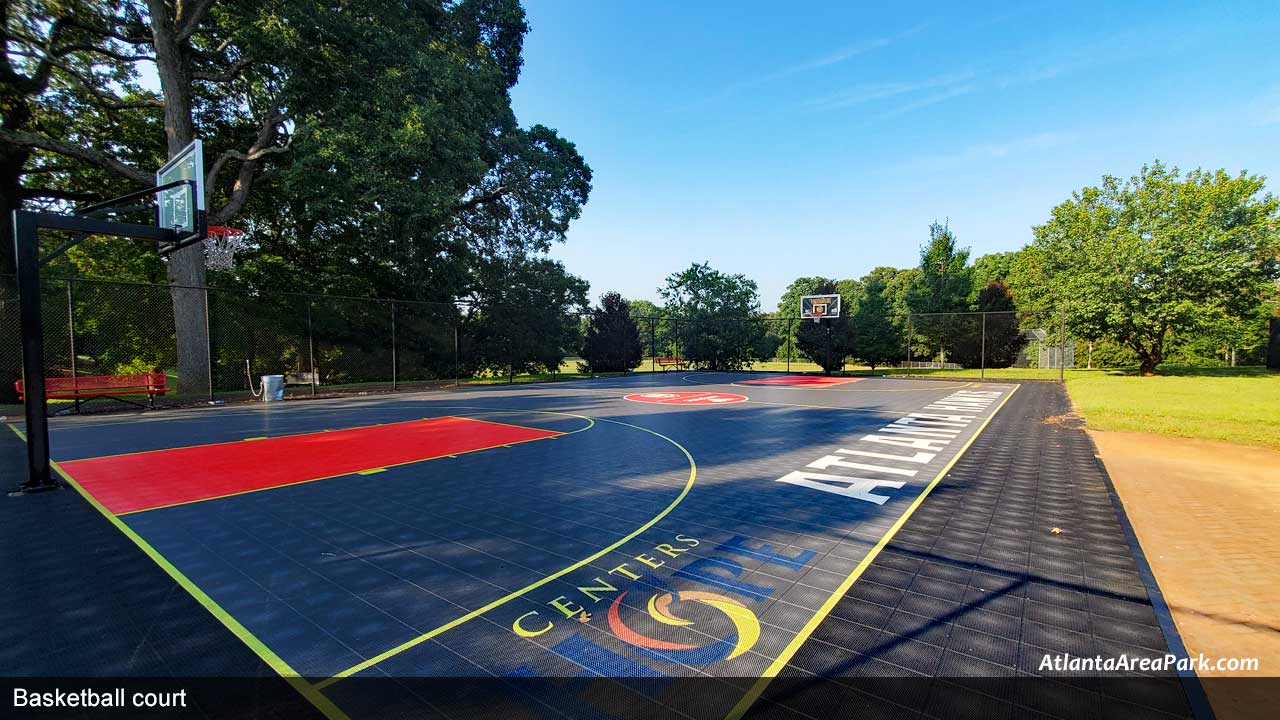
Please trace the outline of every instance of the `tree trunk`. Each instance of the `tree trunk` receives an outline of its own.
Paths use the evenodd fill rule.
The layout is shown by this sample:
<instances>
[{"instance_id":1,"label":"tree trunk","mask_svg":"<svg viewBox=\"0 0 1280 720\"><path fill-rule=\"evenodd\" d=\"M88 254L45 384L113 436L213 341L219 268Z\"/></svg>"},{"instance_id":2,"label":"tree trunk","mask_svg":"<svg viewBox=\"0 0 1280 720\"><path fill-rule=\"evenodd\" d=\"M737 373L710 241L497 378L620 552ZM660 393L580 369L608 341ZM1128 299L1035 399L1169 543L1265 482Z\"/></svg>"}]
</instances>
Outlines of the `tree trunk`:
<instances>
[{"instance_id":1,"label":"tree trunk","mask_svg":"<svg viewBox=\"0 0 1280 720\"><path fill-rule=\"evenodd\" d=\"M1143 376L1147 376L1154 375L1156 367L1163 361L1162 350L1162 343L1157 342L1150 349L1144 348L1135 348L1138 352L1140 361L1139 374Z\"/></svg>"},{"instance_id":2,"label":"tree trunk","mask_svg":"<svg viewBox=\"0 0 1280 720\"><path fill-rule=\"evenodd\" d=\"M171 289L177 350L178 393L196 393L206 390L209 382L208 354L210 350L206 323L205 292L191 288L205 288L206 274L202 244L196 243L171 255L167 263L167 276ZM169 158L173 157L194 139L191 92L191 49L188 41L179 41L175 35L174 19L163 0L150 0L151 24L156 56L156 65L164 101L164 118Z\"/></svg>"},{"instance_id":3,"label":"tree trunk","mask_svg":"<svg viewBox=\"0 0 1280 720\"><path fill-rule=\"evenodd\" d=\"M1155 368L1158 363L1149 354L1143 354L1140 358L1139 375L1146 376L1154 375Z\"/></svg>"}]
</instances>

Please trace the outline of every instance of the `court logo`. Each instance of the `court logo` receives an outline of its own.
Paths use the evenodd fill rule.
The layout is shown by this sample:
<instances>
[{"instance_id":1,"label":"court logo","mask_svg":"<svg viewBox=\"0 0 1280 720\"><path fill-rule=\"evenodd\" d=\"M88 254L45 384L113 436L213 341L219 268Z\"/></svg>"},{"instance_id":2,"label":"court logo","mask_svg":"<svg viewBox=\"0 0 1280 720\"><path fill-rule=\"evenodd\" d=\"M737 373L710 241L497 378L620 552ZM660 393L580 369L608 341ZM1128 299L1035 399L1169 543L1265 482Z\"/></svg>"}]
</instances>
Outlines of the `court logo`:
<instances>
[{"instance_id":1,"label":"court logo","mask_svg":"<svg viewBox=\"0 0 1280 720\"><path fill-rule=\"evenodd\" d=\"M738 600L719 593L687 590L682 592L659 591L650 596L646 604L647 615L661 626L674 627L686 627L698 625L695 621L682 617L671 607L673 603L697 603L717 610L730 621L733 631L725 637L717 638L709 634L703 634L707 641L697 644L671 641L643 633L626 624L622 618L622 601L629 592L625 591L616 597L610 607L607 617L609 629L617 638L637 648L640 653L655 659L685 664L700 665L736 658L752 648L760 637L760 624L754 613ZM629 612L639 614L636 610L628 608Z\"/></svg>"},{"instance_id":2,"label":"court logo","mask_svg":"<svg viewBox=\"0 0 1280 720\"><path fill-rule=\"evenodd\" d=\"M626 395L622 398L626 401L659 404L682 405L719 405L745 402L748 398L740 394L707 392L649 392L647 393L635 393Z\"/></svg>"}]
</instances>

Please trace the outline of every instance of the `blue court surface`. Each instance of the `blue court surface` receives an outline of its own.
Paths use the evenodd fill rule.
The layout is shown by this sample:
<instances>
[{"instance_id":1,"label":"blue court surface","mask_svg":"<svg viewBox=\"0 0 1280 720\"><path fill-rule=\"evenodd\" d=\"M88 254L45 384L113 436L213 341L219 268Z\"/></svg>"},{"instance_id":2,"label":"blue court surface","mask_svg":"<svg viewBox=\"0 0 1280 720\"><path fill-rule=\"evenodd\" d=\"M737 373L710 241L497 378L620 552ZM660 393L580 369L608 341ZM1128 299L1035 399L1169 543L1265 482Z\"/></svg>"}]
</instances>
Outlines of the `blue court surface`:
<instances>
[{"instance_id":1,"label":"blue court surface","mask_svg":"<svg viewBox=\"0 0 1280 720\"><path fill-rule=\"evenodd\" d=\"M877 377L842 383L749 382L773 376L674 372L580 381L68 419L52 424L52 453L62 476L243 644L329 718L379 716L377 700L357 691L361 678L476 677L739 678L707 716L738 716L758 705L772 678L830 674L813 658L849 646L848 632L868 632L859 667L909 676L946 674L945 657L968 659L957 675L999 665L1012 675L1027 674L1018 657L992 658L1000 642L1027 642L1022 625L979 601L979 614L1018 625L967 629L948 613L977 585L976 563L998 559L1002 538L964 524L964 512L944 540L969 563L963 579L927 576L910 550L912 516L929 521L931 495L1022 387L1010 384ZM1114 549L1070 546L1114 571L1106 598L1136 608L1151 653L1167 650L1128 547L1118 533ZM1008 448L985 462L1037 462ZM882 652L871 652L877 639L901 639ZM1031 586L1008 594L1026 605ZM1023 543L1022 567L1035 559ZM950 643L968 631L968 646Z\"/></svg>"}]
</instances>

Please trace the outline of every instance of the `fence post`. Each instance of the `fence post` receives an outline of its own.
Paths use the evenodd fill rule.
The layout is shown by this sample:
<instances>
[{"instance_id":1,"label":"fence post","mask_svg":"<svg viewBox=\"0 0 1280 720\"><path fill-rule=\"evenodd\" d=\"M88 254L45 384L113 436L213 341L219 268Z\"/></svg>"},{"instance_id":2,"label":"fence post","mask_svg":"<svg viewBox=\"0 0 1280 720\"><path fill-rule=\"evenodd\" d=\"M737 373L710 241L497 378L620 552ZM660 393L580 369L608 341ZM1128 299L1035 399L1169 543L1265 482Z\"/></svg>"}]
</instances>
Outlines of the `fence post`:
<instances>
[{"instance_id":1,"label":"fence post","mask_svg":"<svg viewBox=\"0 0 1280 720\"><path fill-rule=\"evenodd\" d=\"M314 356L314 340L312 324L311 301L311 296L306 296L306 313L309 356L311 393L314 398L316 391L317 377Z\"/></svg>"},{"instance_id":2,"label":"fence post","mask_svg":"<svg viewBox=\"0 0 1280 720\"><path fill-rule=\"evenodd\" d=\"M396 304L393 300L390 304L391 312L391 352L392 374L392 391L398 390L397 381L397 371L398 367L397 356L396 317Z\"/></svg>"},{"instance_id":3,"label":"fence post","mask_svg":"<svg viewBox=\"0 0 1280 720\"><path fill-rule=\"evenodd\" d=\"M67 314L68 330L68 340L69 346L71 375L73 379L78 377L75 343L74 312L73 307L73 279L67 278L66 283ZM80 407L80 403L79 394L77 391L74 403L75 412L79 413Z\"/></svg>"},{"instance_id":4,"label":"fence post","mask_svg":"<svg viewBox=\"0 0 1280 720\"><path fill-rule=\"evenodd\" d=\"M787 318L787 373L791 373L791 318Z\"/></svg>"},{"instance_id":5,"label":"fence post","mask_svg":"<svg viewBox=\"0 0 1280 720\"><path fill-rule=\"evenodd\" d=\"M1060 308L1060 323L1059 346L1059 380L1064 382L1065 374L1065 308Z\"/></svg>"},{"instance_id":6,"label":"fence post","mask_svg":"<svg viewBox=\"0 0 1280 720\"><path fill-rule=\"evenodd\" d=\"M982 332L980 358L980 378L985 379L985 355L986 335L987 313L983 311L982 316Z\"/></svg>"},{"instance_id":7,"label":"fence post","mask_svg":"<svg viewBox=\"0 0 1280 720\"><path fill-rule=\"evenodd\" d=\"M203 288L204 294L204 316L206 347L206 366L208 382L208 400L211 405L214 401L214 387L212 371L212 336L210 330L210 318L209 305L210 299L208 286Z\"/></svg>"},{"instance_id":8,"label":"fence post","mask_svg":"<svg viewBox=\"0 0 1280 720\"><path fill-rule=\"evenodd\" d=\"M455 387L460 386L459 332L458 322L456 318L453 324L454 344L454 373Z\"/></svg>"},{"instance_id":9,"label":"fence post","mask_svg":"<svg viewBox=\"0 0 1280 720\"><path fill-rule=\"evenodd\" d=\"M911 374L912 364L913 327L913 318L909 313L908 317L906 343L907 341L907 374Z\"/></svg>"},{"instance_id":10,"label":"fence post","mask_svg":"<svg viewBox=\"0 0 1280 720\"><path fill-rule=\"evenodd\" d=\"M649 331L651 343L651 372L656 372L656 318L650 317L649 320Z\"/></svg>"},{"instance_id":11,"label":"fence post","mask_svg":"<svg viewBox=\"0 0 1280 720\"><path fill-rule=\"evenodd\" d=\"M674 336L673 350L675 354L682 362L685 360L683 350L683 344L679 330L679 325L678 320L673 320Z\"/></svg>"}]
</instances>

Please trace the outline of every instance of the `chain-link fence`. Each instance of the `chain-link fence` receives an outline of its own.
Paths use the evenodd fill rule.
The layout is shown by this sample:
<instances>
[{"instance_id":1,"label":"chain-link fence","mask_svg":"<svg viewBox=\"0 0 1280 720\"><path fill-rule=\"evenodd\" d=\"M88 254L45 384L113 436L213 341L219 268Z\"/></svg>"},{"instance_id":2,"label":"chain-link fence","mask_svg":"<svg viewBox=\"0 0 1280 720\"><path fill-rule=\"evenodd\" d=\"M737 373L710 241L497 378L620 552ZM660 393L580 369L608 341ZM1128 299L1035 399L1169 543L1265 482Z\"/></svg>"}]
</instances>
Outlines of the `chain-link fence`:
<instances>
[{"instance_id":1,"label":"chain-link fence","mask_svg":"<svg viewBox=\"0 0 1280 720\"><path fill-rule=\"evenodd\" d=\"M1072 353L1063 349L1073 347L1074 339L1066 335L1066 314L1057 310L1034 310L958 313L918 313L905 316L905 349L908 355L905 364L906 371L926 373L942 369L953 375L988 376L1027 379L1061 379L1064 370L1074 367Z\"/></svg>"},{"instance_id":2,"label":"chain-link fence","mask_svg":"<svg viewBox=\"0 0 1280 720\"><path fill-rule=\"evenodd\" d=\"M553 379L610 371L692 370L938 374L1019 379L1058 379L1071 368L1133 364L1120 345L1072 336L1066 314L1057 310L918 314L873 316L865 313L817 322L780 316L730 317L708 314L679 317L633 316L624 331L609 330L599 317L548 307L500 307L157 285L84 279L47 279L42 283L46 378L164 371L175 391L160 400L185 404L253 397L263 375L283 375L290 395L386 391L463 383ZM17 402L14 383L22 374L17 295L12 275L0 278L0 404ZM197 336L201 357L180 362L173 304L177 293L198 294L205 311L204 326L183 329ZM1267 327L1260 321L1256 341L1239 352L1246 361L1265 355ZM1206 351L1226 363L1237 351L1214 348Z\"/></svg>"}]
</instances>

